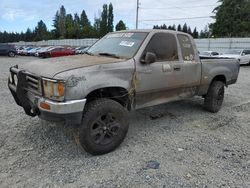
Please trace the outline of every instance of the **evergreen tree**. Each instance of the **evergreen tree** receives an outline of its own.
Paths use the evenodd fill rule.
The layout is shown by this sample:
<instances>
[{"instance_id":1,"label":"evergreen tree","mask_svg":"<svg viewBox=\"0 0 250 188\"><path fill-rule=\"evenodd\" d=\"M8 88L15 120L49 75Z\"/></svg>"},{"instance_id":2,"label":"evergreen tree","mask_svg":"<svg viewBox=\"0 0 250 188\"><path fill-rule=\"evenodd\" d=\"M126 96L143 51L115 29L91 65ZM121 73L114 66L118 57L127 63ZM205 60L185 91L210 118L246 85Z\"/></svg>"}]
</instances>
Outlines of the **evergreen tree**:
<instances>
[{"instance_id":1,"label":"evergreen tree","mask_svg":"<svg viewBox=\"0 0 250 188\"><path fill-rule=\"evenodd\" d=\"M91 36L92 27L90 22L87 16L85 11L83 10L81 14L80 23L81 28L82 32L82 34L83 38L90 37L91 37L90 34Z\"/></svg>"},{"instance_id":2,"label":"evergreen tree","mask_svg":"<svg viewBox=\"0 0 250 188\"><path fill-rule=\"evenodd\" d=\"M187 33L191 35L192 35L192 32L190 27L188 27Z\"/></svg>"},{"instance_id":3,"label":"evergreen tree","mask_svg":"<svg viewBox=\"0 0 250 188\"><path fill-rule=\"evenodd\" d=\"M182 28L180 24L179 24L177 28L177 31L182 31Z\"/></svg>"},{"instance_id":4,"label":"evergreen tree","mask_svg":"<svg viewBox=\"0 0 250 188\"><path fill-rule=\"evenodd\" d=\"M68 39L76 37L75 36L75 27L73 18L71 14L67 14L65 18L65 30L66 30L65 34L65 38L69 38Z\"/></svg>"},{"instance_id":5,"label":"evergreen tree","mask_svg":"<svg viewBox=\"0 0 250 188\"><path fill-rule=\"evenodd\" d=\"M25 41L30 42L34 40L34 32L32 32L30 28L28 28L25 34Z\"/></svg>"},{"instance_id":6,"label":"evergreen tree","mask_svg":"<svg viewBox=\"0 0 250 188\"><path fill-rule=\"evenodd\" d=\"M103 36L107 34L108 32L108 26L107 28L108 20L108 8L107 4L104 4L103 6L103 10L101 14L100 29L100 36Z\"/></svg>"},{"instance_id":7,"label":"evergreen tree","mask_svg":"<svg viewBox=\"0 0 250 188\"><path fill-rule=\"evenodd\" d=\"M176 31L176 26L175 23L172 27L172 30Z\"/></svg>"},{"instance_id":8,"label":"evergreen tree","mask_svg":"<svg viewBox=\"0 0 250 188\"><path fill-rule=\"evenodd\" d=\"M108 9L108 13L107 28L108 33L109 32L113 32L114 27L113 24L114 17L113 12L113 6L110 2Z\"/></svg>"},{"instance_id":9,"label":"evergreen tree","mask_svg":"<svg viewBox=\"0 0 250 188\"><path fill-rule=\"evenodd\" d=\"M199 38L199 34L196 27L195 28L192 35L194 38Z\"/></svg>"},{"instance_id":10,"label":"evergreen tree","mask_svg":"<svg viewBox=\"0 0 250 188\"><path fill-rule=\"evenodd\" d=\"M121 20L117 23L117 24L115 28L116 28L116 31L125 30L126 30L126 26L124 22Z\"/></svg>"},{"instance_id":11,"label":"evergreen tree","mask_svg":"<svg viewBox=\"0 0 250 188\"><path fill-rule=\"evenodd\" d=\"M57 11L53 21L53 25L54 29L52 31L53 38L57 39L58 38L60 37L59 26L59 11Z\"/></svg>"},{"instance_id":12,"label":"evergreen tree","mask_svg":"<svg viewBox=\"0 0 250 188\"><path fill-rule=\"evenodd\" d=\"M93 28L94 26L94 36L99 38L100 37L101 29L101 19L99 18L95 18L94 24Z\"/></svg>"},{"instance_id":13,"label":"evergreen tree","mask_svg":"<svg viewBox=\"0 0 250 188\"><path fill-rule=\"evenodd\" d=\"M35 28L34 35L35 33L35 37L34 40L37 41L44 40L48 40L49 36L49 34L45 23L41 20L40 20Z\"/></svg>"},{"instance_id":14,"label":"evergreen tree","mask_svg":"<svg viewBox=\"0 0 250 188\"><path fill-rule=\"evenodd\" d=\"M161 27L161 29L167 29L166 23L165 25L164 23Z\"/></svg>"},{"instance_id":15,"label":"evergreen tree","mask_svg":"<svg viewBox=\"0 0 250 188\"><path fill-rule=\"evenodd\" d=\"M80 21L82 29L85 27L90 27L91 25L86 13L85 10L83 10L80 17Z\"/></svg>"},{"instance_id":16,"label":"evergreen tree","mask_svg":"<svg viewBox=\"0 0 250 188\"><path fill-rule=\"evenodd\" d=\"M205 35L204 31L202 30L201 29L199 37L202 38L206 38Z\"/></svg>"},{"instance_id":17,"label":"evergreen tree","mask_svg":"<svg viewBox=\"0 0 250 188\"><path fill-rule=\"evenodd\" d=\"M250 1L248 0L220 0L218 1L222 4L215 8L213 12L216 14L215 19L216 19L215 23L211 25L212 33L215 37L249 37L250 35Z\"/></svg>"},{"instance_id":18,"label":"evergreen tree","mask_svg":"<svg viewBox=\"0 0 250 188\"><path fill-rule=\"evenodd\" d=\"M80 18L76 12L74 15L74 38L75 38L79 39L81 36L81 29L80 22Z\"/></svg>"},{"instance_id":19,"label":"evergreen tree","mask_svg":"<svg viewBox=\"0 0 250 188\"><path fill-rule=\"evenodd\" d=\"M188 28L186 22L183 26L183 27L182 31L186 33L188 32Z\"/></svg>"},{"instance_id":20,"label":"evergreen tree","mask_svg":"<svg viewBox=\"0 0 250 188\"><path fill-rule=\"evenodd\" d=\"M66 28L65 24L66 20L66 11L63 5L62 5L59 12L58 26L60 37L61 38L65 38L66 32Z\"/></svg>"},{"instance_id":21,"label":"evergreen tree","mask_svg":"<svg viewBox=\"0 0 250 188\"><path fill-rule=\"evenodd\" d=\"M157 25L155 25L154 24L153 29L159 29L161 28Z\"/></svg>"}]
</instances>

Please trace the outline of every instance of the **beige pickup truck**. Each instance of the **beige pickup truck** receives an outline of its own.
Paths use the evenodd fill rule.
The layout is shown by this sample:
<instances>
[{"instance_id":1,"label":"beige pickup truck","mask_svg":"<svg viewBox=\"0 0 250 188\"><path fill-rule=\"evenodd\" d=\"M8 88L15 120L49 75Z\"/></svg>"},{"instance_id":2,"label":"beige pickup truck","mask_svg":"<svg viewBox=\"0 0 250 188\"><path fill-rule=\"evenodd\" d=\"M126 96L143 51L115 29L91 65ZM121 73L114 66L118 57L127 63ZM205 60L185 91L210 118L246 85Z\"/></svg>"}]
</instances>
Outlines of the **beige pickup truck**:
<instances>
[{"instance_id":1,"label":"beige pickup truck","mask_svg":"<svg viewBox=\"0 0 250 188\"><path fill-rule=\"evenodd\" d=\"M79 125L80 144L88 152L95 155L108 153L118 147L125 138L129 125L127 112L146 107L197 96L204 97L204 108L211 112L218 112L222 106L224 95L224 88L231 84L236 83L239 71L239 62L235 59L210 59L200 60L193 38L187 34L179 32L164 30L132 30L109 33L88 49L85 54L67 57L41 59L30 63L17 65L10 68L10 75L8 83L9 88L17 104L22 107L27 115L34 116L53 121L64 120Z\"/></svg>"}]
</instances>

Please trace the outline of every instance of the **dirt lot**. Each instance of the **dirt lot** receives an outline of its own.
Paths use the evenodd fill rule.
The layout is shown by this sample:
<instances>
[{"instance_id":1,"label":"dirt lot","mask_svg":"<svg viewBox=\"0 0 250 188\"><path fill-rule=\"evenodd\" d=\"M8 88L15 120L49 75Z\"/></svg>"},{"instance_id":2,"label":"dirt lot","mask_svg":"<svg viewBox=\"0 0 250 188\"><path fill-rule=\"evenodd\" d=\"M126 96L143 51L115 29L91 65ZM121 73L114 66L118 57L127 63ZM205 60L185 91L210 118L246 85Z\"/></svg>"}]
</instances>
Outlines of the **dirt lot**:
<instances>
[{"instance_id":1,"label":"dirt lot","mask_svg":"<svg viewBox=\"0 0 250 188\"><path fill-rule=\"evenodd\" d=\"M250 187L250 66L241 67L238 83L227 89L223 108L219 113L215 114L204 111L202 107L203 100L198 98L147 108L130 114L130 127L127 137L121 146L113 152L102 156L92 156L81 150L79 146L75 143L73 127L62 123L51 123L26 116L21 108L16 105L7 87L8 68L12 65L33 60L35 58L23 57L10 58L0 57L0 144L0 187L101 187L212 187Z\"/></svg>"}]
</instances>

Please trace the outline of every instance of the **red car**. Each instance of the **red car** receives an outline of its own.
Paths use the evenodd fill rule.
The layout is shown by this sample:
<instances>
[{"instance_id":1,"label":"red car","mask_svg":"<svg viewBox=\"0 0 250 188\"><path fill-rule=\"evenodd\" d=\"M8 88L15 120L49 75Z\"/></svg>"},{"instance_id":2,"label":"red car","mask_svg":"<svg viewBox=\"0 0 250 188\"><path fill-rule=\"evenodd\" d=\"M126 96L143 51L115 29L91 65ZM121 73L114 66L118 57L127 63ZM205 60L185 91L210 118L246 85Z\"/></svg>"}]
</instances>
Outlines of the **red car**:
<instances>
[{"instance_id":1,"label":"red car","mask_svg":"<svg viewBox=\"0 0 250 188\"><path fill-rule=\"evenodd\" d=\"M57 48L53 48L48 51L44 52L42 52L38 55L43 58L54 57L66 56L71 55L75 55L75 51L69 48L59 47L55 47Z\"/></svg>"}]
</instances>

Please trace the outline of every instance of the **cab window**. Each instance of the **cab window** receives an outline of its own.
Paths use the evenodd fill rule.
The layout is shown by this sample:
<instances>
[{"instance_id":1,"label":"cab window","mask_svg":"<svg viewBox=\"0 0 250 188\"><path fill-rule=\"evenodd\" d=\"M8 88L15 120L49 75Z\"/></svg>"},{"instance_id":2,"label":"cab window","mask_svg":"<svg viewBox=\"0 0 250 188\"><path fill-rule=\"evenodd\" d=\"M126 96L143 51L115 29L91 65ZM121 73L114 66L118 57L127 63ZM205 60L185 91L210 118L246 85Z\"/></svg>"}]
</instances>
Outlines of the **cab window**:
<instances>
[{"instance_id":1,"label":"cab window","mask_svg":"<svg viewBox=\"0 0 250 188\"><path fill-rule=\"evenodd\" d=\"M173 61L178 60L178 55L177 44L176 39L174 35L169 33L156 33L151 39L144 52L143 57L144 59L145 57L147 52L150 52L155 54L156 56L156 61Z\"/></svg>"},{"instance_id":2,"label":"cab window","mask_svg":"<svg viewBox=\"0 0 250 188\"><path fill-rule=\"evenodd\" d=\"M179 34L177 35L179 43L181 48L182 56L184 61L193 61L195 57L195 55L193 47L190 39L187 35Z\"/></svg>"}]
</instances>

